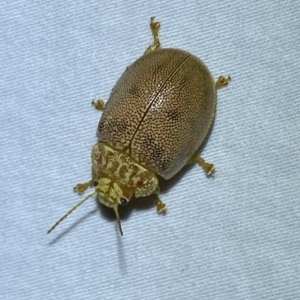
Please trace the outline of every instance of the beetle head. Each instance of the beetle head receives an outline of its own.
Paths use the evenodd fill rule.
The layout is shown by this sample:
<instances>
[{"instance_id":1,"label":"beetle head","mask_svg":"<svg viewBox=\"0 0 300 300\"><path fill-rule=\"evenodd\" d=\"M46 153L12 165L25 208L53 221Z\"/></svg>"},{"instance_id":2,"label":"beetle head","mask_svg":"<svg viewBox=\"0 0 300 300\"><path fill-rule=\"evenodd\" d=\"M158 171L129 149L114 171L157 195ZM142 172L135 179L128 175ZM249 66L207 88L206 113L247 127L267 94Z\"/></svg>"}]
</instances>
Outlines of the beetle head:
<instances>
[{"instance_id":1,"label":"beetle head","mask_svg":"<svg viewBox=\"0 0 300 300\"><path fill-rule=\"evenodd\" d=\"M95 192L97 193L99 201L106 206L114 209L116 215L119 228L121 235L123 235L120 219L118 211L118 205L126 205L130 200L133 194L133 190L126 187L126 186L122 185L107 177L105 177L98 179L94 180Z\"/></svg>"}]
</instances>

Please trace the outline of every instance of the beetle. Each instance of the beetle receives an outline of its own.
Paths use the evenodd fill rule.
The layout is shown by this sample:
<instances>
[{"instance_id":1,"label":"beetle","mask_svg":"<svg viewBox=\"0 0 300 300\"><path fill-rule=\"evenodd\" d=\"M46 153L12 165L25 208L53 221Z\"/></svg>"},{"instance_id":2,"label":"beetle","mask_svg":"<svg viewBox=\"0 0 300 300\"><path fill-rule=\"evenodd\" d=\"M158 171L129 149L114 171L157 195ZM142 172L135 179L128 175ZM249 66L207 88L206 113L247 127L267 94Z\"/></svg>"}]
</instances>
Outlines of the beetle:
<instances>
[{"instance_id":1,"label":"beetle","mask_svg":"<svg viewBox=\"0 0 300 300\"><path fill-rule=\"evenodd\" d=\"M95 191L82 200L63 216L49 229L48 234L64 219L89 198L97 196L99 201L106 206L114 209L120 233L123 235L117 206L127 204L134 195L136 198L153 195L155 199L158 213L164 213L167 205L159 199L159 175L165 179L170 179L188 163L196 163L202 166L208 176L213 174L215 170L213 164L207 162L196 153L207 135L214 118L216 105L217 90L222 87L227 86L231 79L230 76L221 76L215 82L208 68L199 58L183 50L168 48L164 49L160 47L159 30L161 24L152 17L150 21L150 26L154 41L146 50L144 54L125 70L114 87L106 104L101 100L93 101L92 105L98 110L103 111L97 130L98 143L92 147L92 179L88 182L76 185L74 189L77 193L82 193L87 189L94 186Z\"/></svg>"}]
</instances>

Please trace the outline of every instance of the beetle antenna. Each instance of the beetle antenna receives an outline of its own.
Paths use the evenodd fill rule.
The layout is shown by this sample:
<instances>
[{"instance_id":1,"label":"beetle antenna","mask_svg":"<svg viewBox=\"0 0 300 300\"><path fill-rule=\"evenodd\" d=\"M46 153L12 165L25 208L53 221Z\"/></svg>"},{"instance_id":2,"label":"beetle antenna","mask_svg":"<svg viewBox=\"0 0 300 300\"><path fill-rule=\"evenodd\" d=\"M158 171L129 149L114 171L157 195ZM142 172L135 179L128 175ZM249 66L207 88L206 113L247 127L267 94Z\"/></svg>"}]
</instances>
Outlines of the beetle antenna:
<instances>
[{"instance_id":1,"label":"beetle antenna","mask_svg":"<svg viewBox=\"0 0 300 300\"><path fill-rule=\"evenodd\" d=\"M116 216L119 229L121 236L123 236L123 233L121 225L120 217L118 211L118 206L116 206L112 209L114 209Z\"/></svg>"},{"instance_id":2,"label":"beetle antenna","mask_svg":"<svg viewBox=\"0 0 300 300\"><path fill-rule=\"evenodd\" d=\"M97 194L96 190L94 193L90 194L85 198L78 203L71 209L62 217L47 231L47 235L48 234L55 229L56 226L58 225L66 218L75 210L81 205L88 199L97 195Z\"/></svg>"}]
</instances>

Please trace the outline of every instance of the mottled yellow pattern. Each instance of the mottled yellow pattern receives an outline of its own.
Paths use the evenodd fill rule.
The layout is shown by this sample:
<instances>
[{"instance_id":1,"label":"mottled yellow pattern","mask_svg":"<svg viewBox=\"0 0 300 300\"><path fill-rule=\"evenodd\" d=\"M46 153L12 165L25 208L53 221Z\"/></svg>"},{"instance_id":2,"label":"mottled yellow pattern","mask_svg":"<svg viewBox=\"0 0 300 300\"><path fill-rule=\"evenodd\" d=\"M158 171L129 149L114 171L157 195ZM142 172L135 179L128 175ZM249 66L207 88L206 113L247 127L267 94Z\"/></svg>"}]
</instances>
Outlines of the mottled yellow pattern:
<instances>
[{"instance_id":1,"label":"mottled yellow pattern","mask_svg":"<svg viewBox=\"0 0 300 300\"><path fill-rule=\"evenodd\" d=\"M101 180L101 178L110 178L113 182L132 190L136 197L147 196L158 192L158 179L155 174L155 173L145 168L134 161L134 159L127 154L123 152L115 150L104 143L97 143L92 150L92 160L93 168L96 178ZM107 182L103 183L103 189L106 189ZM109 190L104 190L101 192L107 194Z\"/></svg>"}]
</instances>

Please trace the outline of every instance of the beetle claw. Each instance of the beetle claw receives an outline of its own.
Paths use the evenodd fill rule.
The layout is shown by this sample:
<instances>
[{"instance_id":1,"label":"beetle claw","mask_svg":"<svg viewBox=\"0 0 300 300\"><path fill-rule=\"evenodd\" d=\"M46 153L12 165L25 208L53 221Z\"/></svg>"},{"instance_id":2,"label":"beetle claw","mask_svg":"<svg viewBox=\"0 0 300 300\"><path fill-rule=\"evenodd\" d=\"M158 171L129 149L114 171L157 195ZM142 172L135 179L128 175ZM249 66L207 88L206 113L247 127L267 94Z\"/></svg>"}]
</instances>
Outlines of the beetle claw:
<instances>
[{"instance_id":1,"label":"beetle claw","mask_svg":"<svg viewBox=\"0 0 300 300\"><path fill-rule=\"evenodd\" d=\"M205 171L207 176L213 176L215 173L215 169L214 164L206 163L204 167L203 167Z\"/></svg>"},{"instance_id":2,"label":"beetle claw","mask_svg":"<svg viewBox=\"0 0 300 300\"><path fill-rule=\"evenodd\" d=\"M100 99L95 101L93 100L91 103L94 107L96 110L103 111L105 107L105 104L103 100Z\"/></svg>"},{"instance_id":3,"label":"beetle claw","mask_svg":"<svg viewBox=\"0 0 300 300\"><path fill-rule=\"evenodd\" d=\"M219 77L216 83L215 84L215 89L219 89L228 85L231 80L231 78L228 74L227 78L226 76L219 76Z\"/></svg>"},{"instance_id":4,"label":"beetle claw","mask_svg":"<svg viewBox=\"0 0 300 300\"><path fill-rule=\"evenodd\" d=\"M156 203L157 213L161 214L165 214L166 213L167 205L160 200L157 195L155 195L156 201Z\"/></svg>"}]
</instances>

